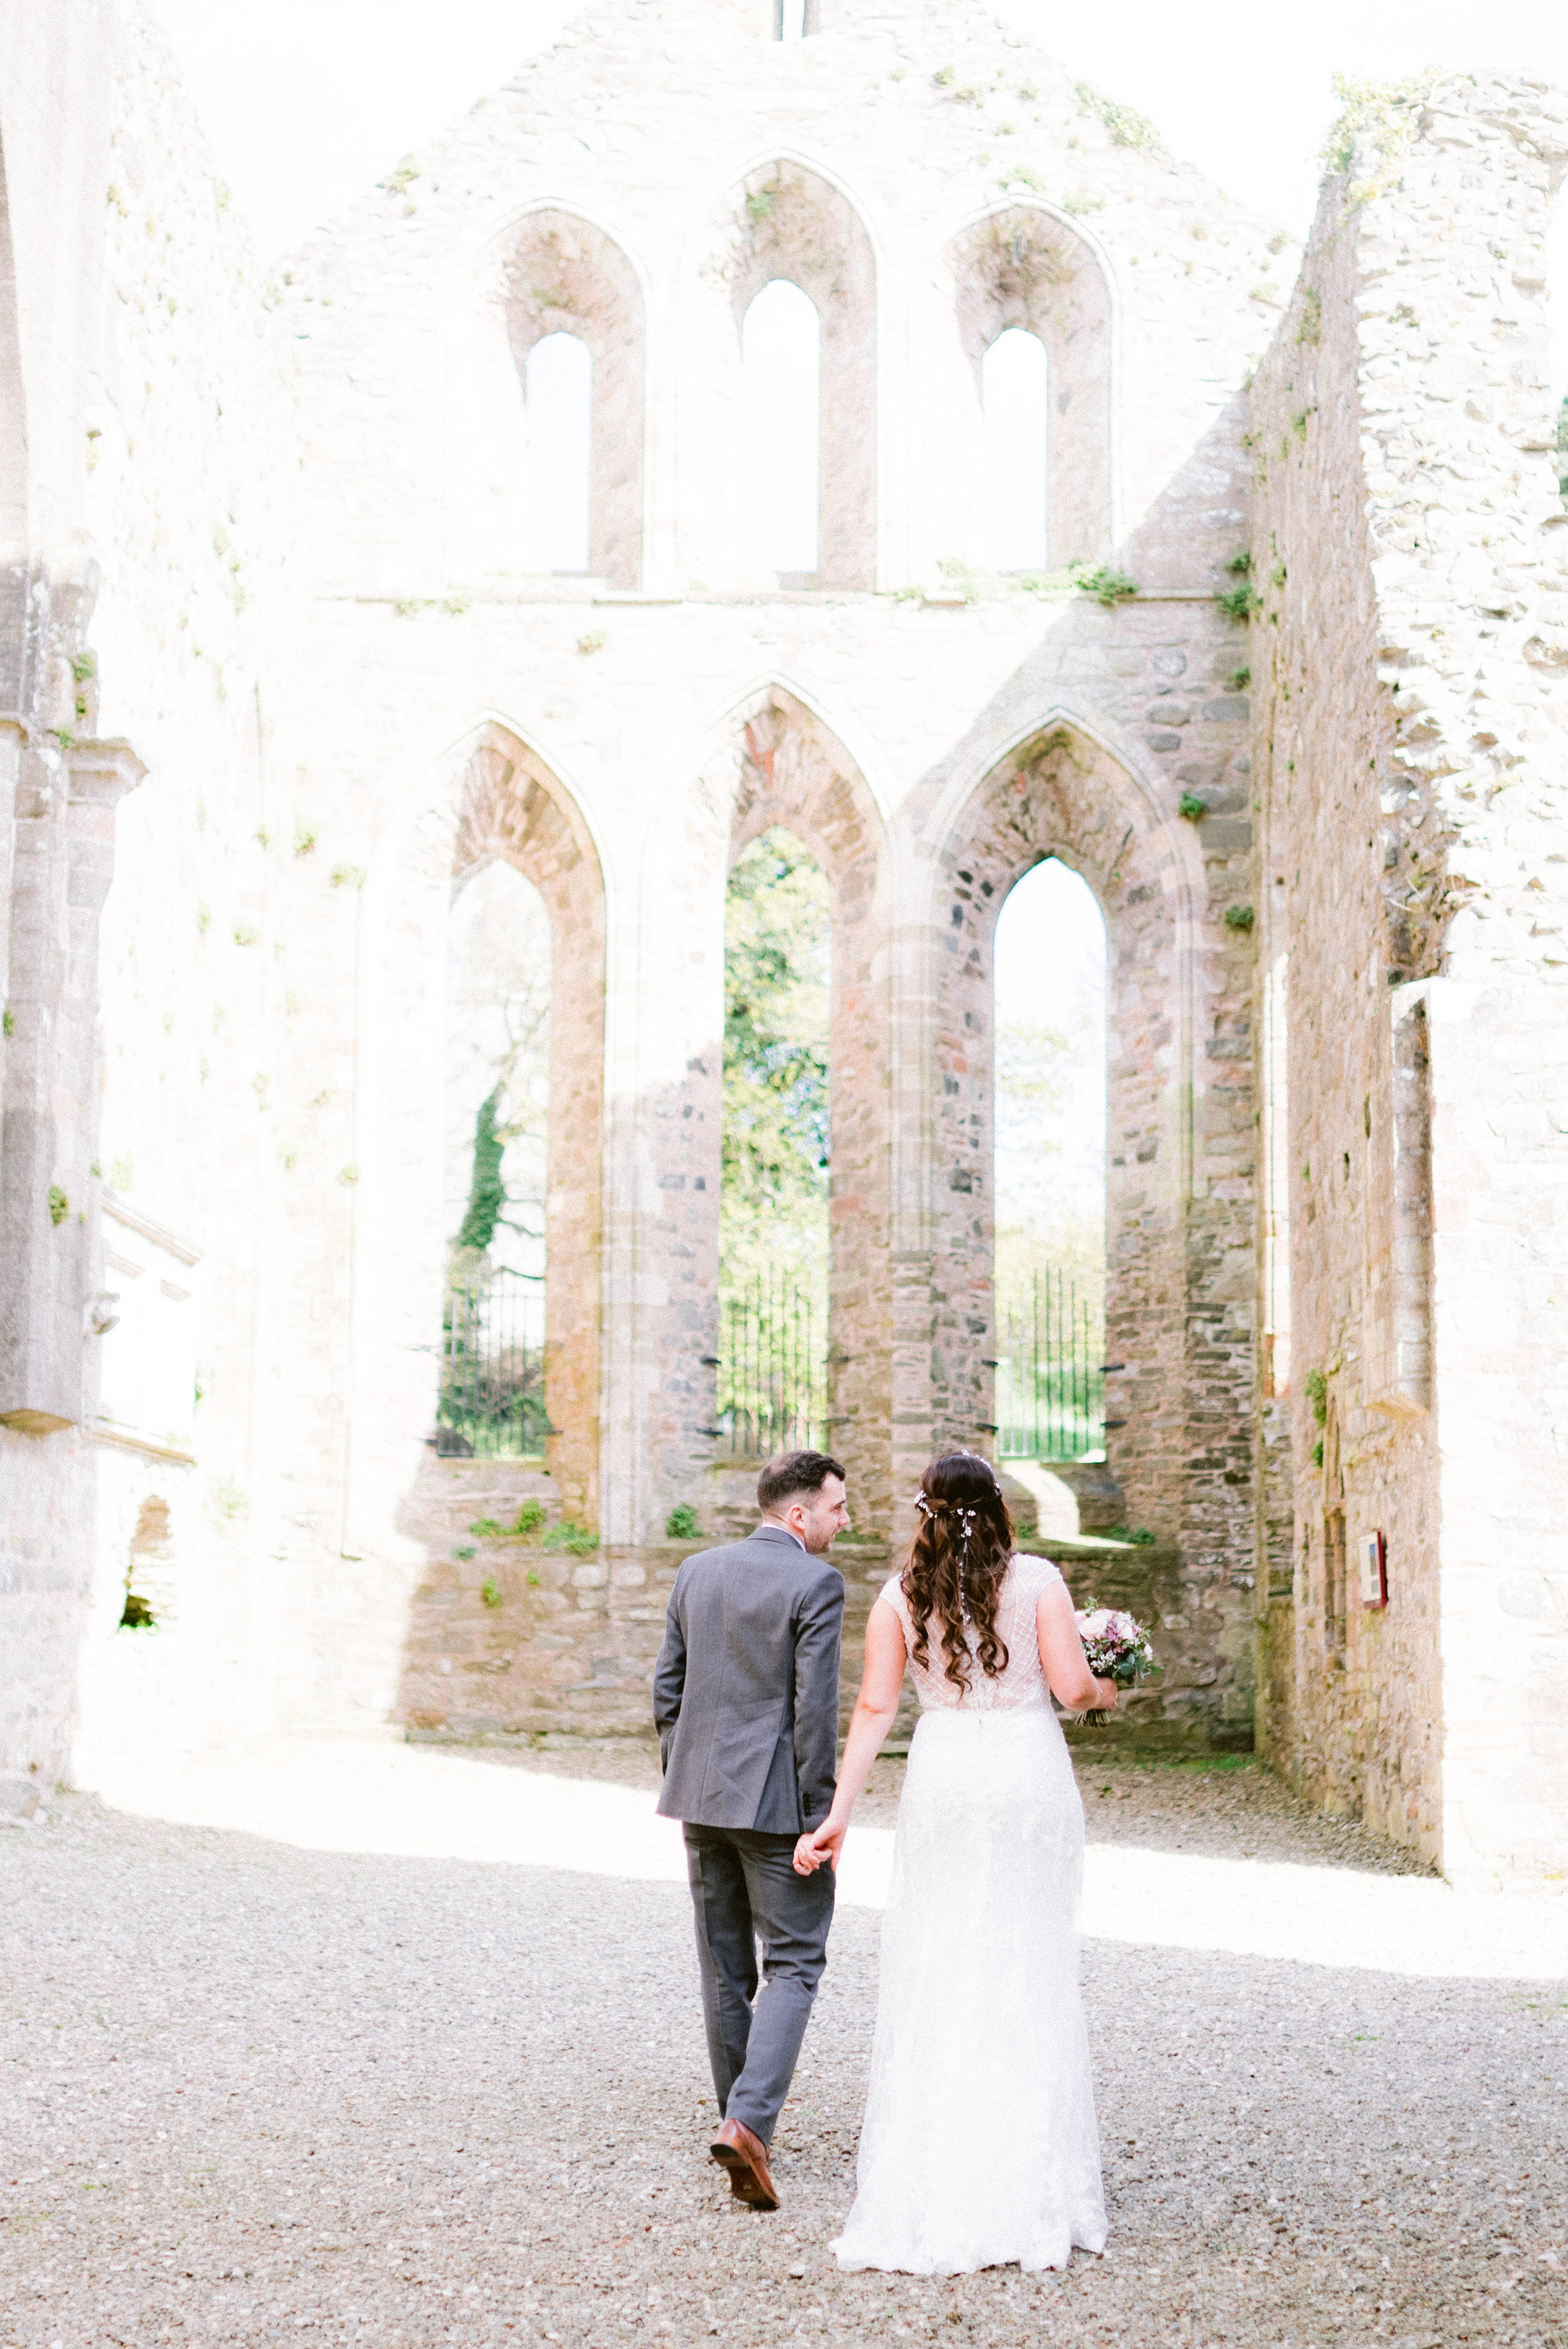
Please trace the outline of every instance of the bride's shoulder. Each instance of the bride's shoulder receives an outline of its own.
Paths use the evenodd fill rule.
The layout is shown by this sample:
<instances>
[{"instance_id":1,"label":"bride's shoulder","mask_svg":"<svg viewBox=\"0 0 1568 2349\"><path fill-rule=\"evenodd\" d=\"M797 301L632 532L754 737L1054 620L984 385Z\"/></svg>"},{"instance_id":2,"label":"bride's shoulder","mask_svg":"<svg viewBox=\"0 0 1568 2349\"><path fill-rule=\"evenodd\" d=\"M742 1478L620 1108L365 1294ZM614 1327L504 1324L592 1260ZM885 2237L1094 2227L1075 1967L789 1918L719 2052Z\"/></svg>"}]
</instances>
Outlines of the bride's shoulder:
<instances>
[{"instance_id":1,"label":"bride's shoulder","mask_svg":"<svg viewBox=\"0 0 1568 2349\"><path fill-rule=\"evenodd\" d=\"M1019 1588L1037 1597L1064 1579L1057 1566L1049 1560L1031 1554L1015 1553L1011 1561L1011 1569Z\"/></svg>"},{"instance_id":2,"label":"bride's shoulder","mask_svg":"<svg viewBox=\"0 0 1568 2349\"><path fill-rule=\"evenodd\" d=\"M908 1603L903 1590L902 1572L894 1572L883 1583L875 1603L885 1603L907 1621L909 1618Z\"/></svg>"}]
</instances>

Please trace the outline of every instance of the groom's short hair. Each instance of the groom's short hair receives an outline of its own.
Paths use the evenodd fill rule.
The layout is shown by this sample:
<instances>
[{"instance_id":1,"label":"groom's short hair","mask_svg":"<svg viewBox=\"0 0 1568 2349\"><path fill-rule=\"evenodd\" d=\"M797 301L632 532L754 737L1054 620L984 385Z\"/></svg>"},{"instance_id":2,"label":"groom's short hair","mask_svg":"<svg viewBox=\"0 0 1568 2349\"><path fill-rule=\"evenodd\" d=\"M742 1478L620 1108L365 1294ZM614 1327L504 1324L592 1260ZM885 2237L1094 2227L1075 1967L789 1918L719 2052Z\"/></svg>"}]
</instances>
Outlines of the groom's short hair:
<instances>
[{"instance_id":1,"label":"groom's short hair","mask_svg":"<svg viewBox=\"0 0 1568 2349\"><path fill-rule=\"evenodd\" d=\"M757 1488L758 1506L764 1514L771 1512L799 1495L819 1492L830 1475L845 1480L846 1472L841 1463L832 1456L814 1450L797 1450L779 1454L768 1463L759 1475Z\"/></svg>"}]
</instances>

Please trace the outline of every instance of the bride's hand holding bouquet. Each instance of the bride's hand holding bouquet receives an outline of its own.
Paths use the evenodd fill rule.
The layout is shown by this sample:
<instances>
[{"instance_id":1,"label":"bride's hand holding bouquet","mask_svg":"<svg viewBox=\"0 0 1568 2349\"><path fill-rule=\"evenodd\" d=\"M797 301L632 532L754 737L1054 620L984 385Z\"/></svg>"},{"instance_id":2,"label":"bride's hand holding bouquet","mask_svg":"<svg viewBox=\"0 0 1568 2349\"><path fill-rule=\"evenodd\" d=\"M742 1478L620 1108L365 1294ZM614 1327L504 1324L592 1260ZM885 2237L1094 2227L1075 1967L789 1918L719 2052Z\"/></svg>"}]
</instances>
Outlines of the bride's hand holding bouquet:
<instances>
[{"instance_id":1,"label":"bride's hand holding bouquet","mask_svg":"<svg viewBox=\"0 0 1568 2349\"><path fill-rule=\"evenodd\" d=\"M1159 1671L1147 1632L1126 1610L1092 1608L1076 1612L1075 1620L1089 1671L1102 1682L1111 1685L1110 1703L1086 1710L1081 1716L1089 1725L1102 1725L1115 1704L1115 1690L1135 1687Z\"/></svg>"}]
</instances>

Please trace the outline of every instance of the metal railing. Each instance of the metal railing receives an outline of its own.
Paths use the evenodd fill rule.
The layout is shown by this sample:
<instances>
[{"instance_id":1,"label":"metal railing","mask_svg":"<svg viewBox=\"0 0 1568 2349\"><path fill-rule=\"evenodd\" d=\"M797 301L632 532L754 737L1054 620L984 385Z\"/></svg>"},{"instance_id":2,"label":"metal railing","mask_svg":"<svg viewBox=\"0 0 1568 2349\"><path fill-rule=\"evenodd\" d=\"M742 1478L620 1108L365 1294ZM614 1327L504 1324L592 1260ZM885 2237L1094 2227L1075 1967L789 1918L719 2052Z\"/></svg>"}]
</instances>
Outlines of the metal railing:
<instances>
[{"instance_id":1,"label":"metal railing","mask_svg":"<svg viewBox=\"0 0 1568 2349\"><path fill-rule=\"evenodd\" d=\"M999 1345L995 1388L999 1448L1003 1457L1071 1461L1104 1452L1105 1440L1103 1315L1091 1299L1060 1270L1051 1268L1028 1278L998 1301L997 1323Z\"/></svg>"},{"instance_id":2,"label":"metal railing","mask_svg":"<svg viewBox=\"0 0 1568 2349\"><path fill-rule=\"evenodd\" d=\"M438 1456L531 1457L542 1454L550 1428L544 1392L544 1283L500 1268L448 1288L443 1317L436 1447Z\"/></svg>"},{"instance_id":3,"label":"metal railing","mask_svg":"<svg viewBox=\"0 0 1568 2349\"><path fill-rule=\"evenodd\" d=\"M717 1358L717 1433L721 1457L758 1458L793 1449L820 1448L826 1440L827 1316L810 1294L787 1275L770 1272L720 1294L720 1352Z\"/></svg>"}]
</instances>

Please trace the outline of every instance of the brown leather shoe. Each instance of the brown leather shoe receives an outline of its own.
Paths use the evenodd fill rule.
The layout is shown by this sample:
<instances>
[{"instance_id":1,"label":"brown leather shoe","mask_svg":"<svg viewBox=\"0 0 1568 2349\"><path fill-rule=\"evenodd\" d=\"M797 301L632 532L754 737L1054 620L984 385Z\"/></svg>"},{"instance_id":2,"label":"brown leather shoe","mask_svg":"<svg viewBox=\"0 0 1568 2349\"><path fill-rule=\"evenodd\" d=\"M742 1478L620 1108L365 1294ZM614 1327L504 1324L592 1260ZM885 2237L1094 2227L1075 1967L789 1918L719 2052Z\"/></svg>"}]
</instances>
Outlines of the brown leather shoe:
<instances>
[{"instance_id":1,"label":"brown leather shoe","mask_svg":"<svg viewBox=\"0 0 1568 2349\"><path fill-rule=\"evenodd\" d=\"M769 2211L779 2209L779 2199L769 2171L766 2149L756 2135L738 2120L726 2120L709 2147L712 2158L728 2170L732 2196L752 2207Z\"/></svg>"}]
</instances>

